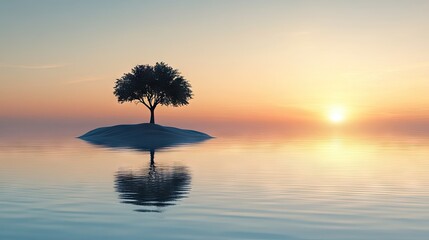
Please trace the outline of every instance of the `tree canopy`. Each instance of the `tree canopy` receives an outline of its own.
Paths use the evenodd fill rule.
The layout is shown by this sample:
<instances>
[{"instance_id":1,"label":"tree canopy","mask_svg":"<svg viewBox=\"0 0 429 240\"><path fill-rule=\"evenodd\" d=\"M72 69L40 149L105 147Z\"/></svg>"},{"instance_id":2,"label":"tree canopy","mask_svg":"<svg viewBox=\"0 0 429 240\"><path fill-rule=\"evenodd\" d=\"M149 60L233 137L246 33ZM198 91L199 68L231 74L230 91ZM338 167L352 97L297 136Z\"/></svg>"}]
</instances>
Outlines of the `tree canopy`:
<instances>
[{"instance_id":1,"label":"tree canopy","mask_svg":"<svg viewBox=\"0 0 429 240\"><path fill-rule=\"evenodd\" d=\"M114 89L114 94L120 103L131 102L141 103L149 109L151 113L151 118L150 123L155 123L154 116L154 110L159 105L172 106L176 107L189 104L189 100L193 97L191 86L187 80L182 76L178 70L162 62L157 62L154 66L148 65L138 65L133 68L130 73L124 74L121 78L117 79Z\"/></svg>"}]
</instances>

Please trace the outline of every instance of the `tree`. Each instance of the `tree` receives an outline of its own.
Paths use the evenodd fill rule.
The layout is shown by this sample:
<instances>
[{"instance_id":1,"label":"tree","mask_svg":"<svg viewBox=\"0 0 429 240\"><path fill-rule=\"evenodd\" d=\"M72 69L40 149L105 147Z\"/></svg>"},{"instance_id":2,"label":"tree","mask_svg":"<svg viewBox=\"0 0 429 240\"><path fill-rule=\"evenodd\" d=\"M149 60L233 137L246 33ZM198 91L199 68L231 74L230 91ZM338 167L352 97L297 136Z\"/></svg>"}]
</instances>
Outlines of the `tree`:
<instances>
[{"instance_id":1,"label":"tree","mask_svg":"<svg viewBox=\"0 0 429 240\"><path fill-rule=\"evenodd\" d=\"M117 79L114 89L114 94L117 98L119 103L130 102L141 103L149 109L151 114L150 123L155 124L154 110L159 105L172 106L176 107L180 106L187 105L189 100L192 99L192 93L191 86L187 80L182 76L181 76L179 71L162 62L157 62L154 66L148 65L138 65L132 69L130 73L124 74L121 78Z\"/></svg>"}]
</instances>

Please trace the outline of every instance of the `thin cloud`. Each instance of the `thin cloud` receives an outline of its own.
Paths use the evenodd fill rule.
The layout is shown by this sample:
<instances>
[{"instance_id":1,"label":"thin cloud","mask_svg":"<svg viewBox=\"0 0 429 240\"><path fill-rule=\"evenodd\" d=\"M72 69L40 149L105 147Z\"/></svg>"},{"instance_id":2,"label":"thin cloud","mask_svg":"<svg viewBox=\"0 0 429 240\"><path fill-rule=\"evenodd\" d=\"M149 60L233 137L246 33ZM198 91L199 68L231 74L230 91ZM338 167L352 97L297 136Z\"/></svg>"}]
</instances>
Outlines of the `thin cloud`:
<instances>
[{"instance_id":1,"label":"thin cloud","mask_svg":"<svg viewBox=\"0 0 429 240\"><path fill-rule=\"evenodd\" d=\"M425 68L429 67L429 61L424 61L426 62L418 62L413 64L409 64L403 65L398 66L383 70L386 72L399 72L412 70Z\"/></svg>"},{"instance_id":2,"label":"thin cloud","mask_svg":"<svg viewBox=\"0 0 429 240\"><path fill-rule=\"evenodd\" d=\"M304 36L311 35L321 32L317 30L301 30L303 31L299 31L289 32L289 35L294 36Z\"/></svg>"},{"instance_id":3,"label":"thin cloud","mask_svg":"<svg viewBox=\"0 0 429 240\"><path fill-rule=\"evenodd\" d=\"M364 77L366 77L368 82L372 82L374 79L397 73L407 72L412 71L418 71L427 70L429 67L429 61L425 61L423 62L418 62L411 64L398 65L394 66L390 66L376 70L370 70L352 71L344 72L343 75L347 77L353 77L357 79L360 79L360 81L364 81ZM370 78L367 77L369 76Z\"/></svg>"},{"instance_id":4,"label":"thin cloud","mask_svg":"<svg viewBox=\"0 0 429 240\"><path fill-rule=\"evenodd\" d=\"M61 68L67 66L67 64L54 64L36 65L23 65L5 64L0 64L0 67L3 68L8 68L25 69L32 69L36 70L51 69Z\"/></svg>"},{"instance_id":5,"label":"thin cloud","mask_svg":"<svg viewBox=\"0 0 429 240\"><path fill-rule=\"evenodd\" d=\"M296 36L309 35L313 33L312 31L298 31L296 32L291 32L290 35Z\"/></svg>"},{"instance_id":6,"label":"thin cloud","mask_svg":"<svg viewBox=\"0 0 429 240\"><path fill-rule=\"evenodd\" d=\"M65 82L65 84L73 84L84 83L98 81L102 80L106 80L108 78L106 77L84 77L86 78L77 79Z\"/></svg>"}]
</instances>

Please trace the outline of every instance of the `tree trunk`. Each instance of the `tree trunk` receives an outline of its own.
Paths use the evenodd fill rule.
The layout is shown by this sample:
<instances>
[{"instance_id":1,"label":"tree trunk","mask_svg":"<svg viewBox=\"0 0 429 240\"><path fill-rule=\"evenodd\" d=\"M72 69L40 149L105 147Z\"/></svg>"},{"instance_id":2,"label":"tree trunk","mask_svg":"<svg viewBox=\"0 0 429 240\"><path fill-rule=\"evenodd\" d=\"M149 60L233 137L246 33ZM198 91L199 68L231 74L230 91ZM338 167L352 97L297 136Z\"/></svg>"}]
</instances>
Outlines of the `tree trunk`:
<instances>
[{"instance_id":1,"label":"tree trunk","mask_svg":"<svg viewBox=\"0 0 429 240\"><path fill-rule=\"evenodd\" d=\"M155 108L151 108L153 109L150 109L151 117L150 118L150 122L151 124L155 124L155 119L154 112Z\"/></svg>"}]
</instances>

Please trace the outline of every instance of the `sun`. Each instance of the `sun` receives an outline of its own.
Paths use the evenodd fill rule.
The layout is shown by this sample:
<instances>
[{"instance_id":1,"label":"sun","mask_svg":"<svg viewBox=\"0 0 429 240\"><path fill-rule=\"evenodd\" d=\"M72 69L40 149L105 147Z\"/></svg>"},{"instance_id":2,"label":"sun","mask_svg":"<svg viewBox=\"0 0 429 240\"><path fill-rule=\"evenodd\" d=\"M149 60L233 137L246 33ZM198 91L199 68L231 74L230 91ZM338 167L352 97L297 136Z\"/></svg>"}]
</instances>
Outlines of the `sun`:
<instances>
[{"instance_id":1,"label":"sun","mask_svg":"<svg viewBox=\"0 0 429 240\"><path fill-rule=\"evenodd\" d=\"M342 123L345 119L345 112L344 108L337 106L333 107L331 107L328 112L328 118L332 123L337 124Z\"/></svg>"}]
</instances>

